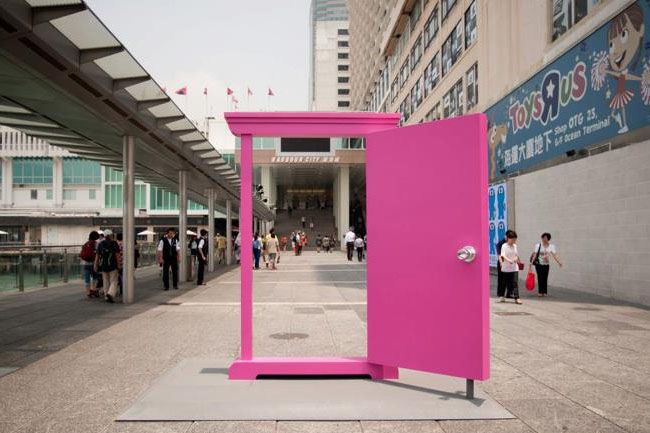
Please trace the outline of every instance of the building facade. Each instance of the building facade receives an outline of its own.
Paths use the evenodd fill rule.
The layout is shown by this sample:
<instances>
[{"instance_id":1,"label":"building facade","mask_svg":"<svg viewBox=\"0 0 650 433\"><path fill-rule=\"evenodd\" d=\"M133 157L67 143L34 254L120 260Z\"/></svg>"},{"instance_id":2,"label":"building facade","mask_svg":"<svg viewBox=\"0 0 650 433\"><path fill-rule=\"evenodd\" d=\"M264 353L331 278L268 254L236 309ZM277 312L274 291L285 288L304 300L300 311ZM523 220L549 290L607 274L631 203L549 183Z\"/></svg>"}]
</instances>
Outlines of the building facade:
<instances>
[{"instance_id":1,"label":"building facade","mask_svg":"<svg viewBox=\"0 0 650 433\"><path fill-rule=\"evenodd\" d=\"M645 245L650 244L650 112L650 54L649 50L650 4L636 0L396 0L382 1L350 0L351 103L354 110L401 112L403 125L435 120L473 112L486 112L489 124L490 184L501 189L503 196L490 201L496 219L501 213L498 204L503 203L504 222L493 221L490 235L495 242L508 227L518 230L520 255L527 261L541 233L551 232L565 267L551 270L550 284L650 306L650 256Z\"/></svg>"},{"instance_id":2,"label":"building facade","mask_svg":"<svg viewBox=\"0 0 650 433\"><path fill-rule=\"evenodd\" d=\"M350 106L349 42L348 37L348 16L346 0L312 0L310 11L311 26L310 37L310 68L309 91L309 109L313 111L329 111L348 110Z\"/></svg>"},{"instance_id":3,"label":"building facade","mask_svg":"<svg viewBox=\"0 0 650 433\"><path fill-rule=\"evenodd\" d=\"M78 244L86 238L90 230L106 227L119 228L122 218L123 193L121 171L79 157L63 149L10 128L0 126L0 180L0 229L10 234L0 237L0 242L13 243L29 243L47 245ZM179 206L177 193L136 180L135 189L136 225L139 230L164 231L165 227L176 225ZM189 225L194 227L207 226L207 208L190 200L188 205ZM233 163L235 155L230 155ZM226 215L216 215L222 219Z\"/></svg>"}]
</instances>

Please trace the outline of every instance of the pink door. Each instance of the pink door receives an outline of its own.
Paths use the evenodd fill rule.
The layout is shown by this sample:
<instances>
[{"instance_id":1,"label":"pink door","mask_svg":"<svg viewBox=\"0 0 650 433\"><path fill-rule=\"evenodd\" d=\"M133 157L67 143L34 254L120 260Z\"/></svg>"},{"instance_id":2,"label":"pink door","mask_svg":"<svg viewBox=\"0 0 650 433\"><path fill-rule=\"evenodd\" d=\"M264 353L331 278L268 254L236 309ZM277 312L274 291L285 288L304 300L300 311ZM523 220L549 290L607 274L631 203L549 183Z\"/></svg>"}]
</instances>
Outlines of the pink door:
<instances>
[{"instance_id":1,"label":"pink door","mask_svg":"<svg viewBox=\"0 0 650 433\"><path fill-rule=\"evenodd\" d=\"M366 139L367 229L368 242L367 292L368 358L372 363L480 380L489 378L489 270L487 236L487 165L486 118L482 113L395 129L368 135Z\"/></svg>"}]
</instances>

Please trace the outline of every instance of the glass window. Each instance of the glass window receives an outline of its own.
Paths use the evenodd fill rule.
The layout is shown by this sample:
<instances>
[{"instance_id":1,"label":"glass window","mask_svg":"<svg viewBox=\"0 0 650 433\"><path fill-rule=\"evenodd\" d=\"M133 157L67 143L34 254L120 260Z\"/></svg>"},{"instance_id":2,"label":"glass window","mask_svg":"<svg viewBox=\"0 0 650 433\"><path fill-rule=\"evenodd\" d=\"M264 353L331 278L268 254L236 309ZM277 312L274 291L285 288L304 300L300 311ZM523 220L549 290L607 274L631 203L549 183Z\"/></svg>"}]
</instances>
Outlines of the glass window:
<instances>
[{"instance_id":1,"label":"glass window","mask_svg":"<svg viewBox=\"0 0 650 433\"><path fill-rule=\"evenodd\" d=\"M410 57L410 66L413 70L417 64L420 60L423 50L422 41L422 37L423 36L419 35L416 40L411 50Z\"/></svg>"},{"instance_id":2,"label":"glass window","mask_svg":"<svg viewBox=\"0 0 650 433\"><path fill-rule=\"evenodd\" d=\"M342 89L338 89L337 91L339 95L349 95L350 93L350 89L346 88L340 88Z\"/></svg>"},{"instance_id":3,"label":"glass window","mask_svg":"<svg viewBox=\"0 0 650 433\"><path fill-rule=\"evenodd\" d=\"M476 12L477 8L476 4L476 0L474 0L466 11L465 14L465 48L467 48L475 42L477 38L477 17Z\"/></svg>"},{"instance_id":4,"label":"glass window","mask_svg":"<svg viewBox=\"0 0 650 433\"><path fill-rule=\"evenodd\" d=\"M453 117L458 116L463 114L463 88L462 77L452 87L447 94L446 93L443 99L443 113L445 118Z\"/></svg>"},{"instance_id":5,"label":"glass window","mask_svg":"<svg viewBox=\"0 0 650 433\"><path fill-rule=\"evenodd\" d=\"M443 22L451 10L455 5L457 1L458 0L441 0L442 21L443 19Z\"/></svg>"},{"instance_id":6,"label":"glass window","mask_svg":"<svg viewBox=\"0 0 650 433\"><path fill-rule=\"evenodd\" d=\"M178 194L161 188L150 185L150 208L153 210L179 210L179 205Z\"/></svg>"},{"instance_id":7,"label":"glass window","mask_svg":"<svg viewBox=\"0 0 650 433\"><path fill-rule=\"evenodd\" d=\"M72 189L64 189L63 192L63 200L76 200L76 190Z\"/></svg>"},{"instance_id":8,"label":"glass window","mask_svg":"<svg viewBox=\"0 0 650 433\"><path fill-rule=\"evenodd\" d=\"M46 200L53 200L53 190L51 189L47 189L46 192Z\"/></svg>"},{"instance_id":9,"label":"glass window","mask_svg":"<svg viewBox=\"0 0 650 433\"><path fill-rule=\"evenodd\" d=\"M338 35L348 35L348 29L338 29Z\"/></svg>"},{"instance_id":10,"label":"glass window","mask_svg":"<svg viewBox=\"0 0 650 433\"><path fill-rule=\"evenodd\" d=\"M207 206L197 203L191 200L188 200L188 210L206 210L208 209Z\"/></svg>"},{"instance_id":11,"label":"glass window","mask_svg":"<svg viewBox=\"0 0 650 433\"><path fill-rule=\"evenodd\" d=\"M442 53L442 74L445 75L457 61L462 53L463 48L462 39L462 24L460 21L450 34L443 44Z\"/></svg>"},{"instance_id":12,"label":"glass window","mask_svg":"<svg viewBox=\"0 0 650 433\"><path fill-rule=\"evenodd\" d=\"M467 104L467 111L478 104L478 64L476 63L466 72L466 82Z\"/></svg>"},{"instance_id":13,"label":"glass window","mask_svg":"<svg viewBox=\"0 0 650 433\"><path fill-rule=\"evenodd\" d=\"M438 31L439 27L438 16L438 5L436 5L430 15L425 24L424 33L424 44L427 48L431 42L436 35Z\"/></svg>"},{"instance_id":14,"label":"glass window","mask_svg":"<svg viewBox=\"0 0 650 433\"><path fill-rule=\"evenodd\" d=\"M337 67L339 71L348 71L349 69L349 65L338 65Z\"/></svg>"},{"instance_id":15,"label":"glass window","mask_svg":"<svg viewBox=\"0 0 650 433\"><path fill-rule=\"evenodd\" d=\"M91 200L95 200L96 198L96 189L89 189L88 192L88 198Z\"/></svg>"},{"instance_id":16,"label":"glass window","mask_svg":"<svg viewBox=\"0 0 650 433\"><path fill-rule=\"evenodd\" d=\"M338 53L338 59L348 59L349 55L349 53Z\"/></svg>"},{"instance_id":17,"label":"glass window","mask_svg":"<svg viewBox=\"0 0 650 433\"><path fill-rule=\"evenodd\" d=\"M38 190L34 189L31 189L30 192L30 196L31 200L37 200L38 198Z\"/></svg>"},{"instance_id":18,"label":"glass window","mask_svg":"<svg viewBox=\"0 0 650 433\"><path fill-rule=\"evenodd\" d=\"M27 185L32 184L51 184L53 176L53 162L51 158L21 158L12 158L13 184L23 184Z\"/></svg>"},{"instance_id":19,"label":"glass window","mask_svg":"<svg viewBox=\"0 0 650 433\"><path fill-rule=\"evenodd\" d=\"M414 5L409 18L411 30L413 30L415 26L419 20L421 16L423 7L422 2L422 0L417 0Z\"/></svg>"},{"instance_id":20,"label":"glass window","mask_svg":"<svg viewBox=\"0 0 650 433\"><path fill-rule=\"evenodd\" d=\"M426 115L424 120L427 121L433 121L438 120L441 118L440 107L440 102L439 102L435 104L435 105Z\"/></svg>"},{"instance_id":21,"label":"glass window","mask_svg":"<svg viewBox=\"0 0 650 433\"><path fill-rule=\"evenodd\" d=\"M410 98L410 94L408 94L405 99L404 102L404 121L407 121L409 118L411 114L411 107Z\"/></svg>"},{"instance_id":22,"label":"glass window","mask_svg":"<svg viewBox=\"0 0 650 433\"><path fill-rule=\"evenodd\" d=\"M411 113L415 112L422 102L423 98L423 83L424 81L422 75L415 84L411 90L410 93Z\"/></svg>"},{"instance_id":23,"label":"glass window","mask_svg":"<svg viewBox=\"0 0 650 433\"><path fill-rule=\"evenodd\" d=\"M437 52L433 57L431 61L427 66L424 72L424 95L425 97L435 88L439 81L440 77L440 52Z\"/></svg>"},{"instance_id":24,"label":"glass window","mask_svg":"<svg viewBox=\"0 0 650 433\"><path fill-rule=\"evenodd\" d=\"M391 103L393 103L397 97L399 92L399 84L398 77L395 77L395 78L392 83L391 88Z\"/></svg>"},{"instance_id":25,"label":"glass window","mask_svg":"<svg viewBox=\"0 0 650 433\"><path fill-rule=\"evenodd\" d=\"M105 179L103 179L107 182L119 182L121 183L123 179L122 172L110 167L106 167L105 170Z\"/></svg>"},{"instance_id":26,"label":"glass window","mask_svg":"<svg viewBox=\"0 0 650 433\"><path fill-rule=\"evenodd\" d=\"M348 83L349 81L349 77L338 77L338 82L341 83Z\"/></svg>"},{"instance_id":27,"label":"glass window","mask_svg":"<svg viewBox=\"0 0 650 433\"><path fill-rule=\"evenodd\" d=\"M134 204L136 209L146 209L146 184L135 184L134 187Z\"/></svg>"},{"instance_id":28,"label":"glass window","mask_svg":"<svg viewBox=\"0 0 650 433\"><path fill-rule=\"evenodd\" d=\"M117 185L111 184L109 185L105 185L104 202L105 208L122 208L123 198L122 189L122 185Z\"/></svg>"},{"instance_id":29,"label":"glass window","mask_svg":"<svg viewBox=\"0 0 650 433\"><path fill-rule=\"evenodd\" d=\"M409 64L409 59L407 56L407 58L400 69L399 80L399 84L400 90L404 85L405 83L408 79L410 73Z\"/></svg>"},{"instance_id":30,"label":"glass window","mask_svg":"<svg viewBox=\"0 0 650 433\"><path fill-rule=\"evenodd\" d=\"M338 101L338 107L349 107L350 105L350 101Z\"/></svg>"},{"instance_id":31,"label":"glass window","mask_svg":"<svg viewBox=\"0 0 650 433\"><path fill-rule=\"evenodd\" d=\"M338 47L348 47L349 45L348 46L348 41L342 40L344 41L338 41Z\"/></svg>"},{"instance_id":32,"label":"glass window","mask_svg":"<svg viewBox=\"0 0 650 433\"><path fill-rule=\"evenodd\" d=\"M63 184L101 184L101 167L99 163L79 158L64 158L62 162L63 174Z\"/></svg>"},{"instance_id":33,"label":"glass window","mask_svg":"<svg viewBox=\"0 0 650 433\"><path fill-rule=\"evenodd\" d=\"M590 13L596 5L600 3L603 0L552 0L553 9L552 32L552 40L554 41Z\"/></svg>"}]
</instances>

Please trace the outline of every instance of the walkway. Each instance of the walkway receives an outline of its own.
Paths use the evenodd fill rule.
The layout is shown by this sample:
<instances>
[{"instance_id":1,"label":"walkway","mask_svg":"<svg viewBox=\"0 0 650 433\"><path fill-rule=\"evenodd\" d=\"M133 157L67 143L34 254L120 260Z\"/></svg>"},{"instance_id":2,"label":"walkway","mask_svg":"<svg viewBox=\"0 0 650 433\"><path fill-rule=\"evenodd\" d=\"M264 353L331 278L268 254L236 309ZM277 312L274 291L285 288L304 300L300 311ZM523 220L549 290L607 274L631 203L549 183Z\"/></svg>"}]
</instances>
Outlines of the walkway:
<instances>
[{"instance_id":1,"label":"walkway","mask_svg":"<svg viewBox=\"0 0 650 433\"><path fill-rule=\"evenodd\" d=\"M85 322L95 327L71 344L62 344L59 350L0 379L0 431L5 432L265 432L501 432L650 432L650 311L592 296L551 289L551 298L526 297L524 305L492 304L492 379L479 385L519 419L499 421L306 423L302 422L233 422L119 423L114 422L153 381L185 357L234 357L238 352L239 333L238 294L238 270L231 270L202 287L177 293L159 292L133 306L88 304L83 301L49 302L34 309L34 313L46 314L47 307L77 315L79 310L88 309L86 319L75 327L85 333ZM299 258L284 254L278 272L262 270L255 272L255 355L316 355L363 354L365 344L364 265L347 262L341 252L327 255L308 252ZM3 321L2 337L23 332L21 327L7 330ZM30 314L29 305L22 302L20 318ZM43 292L58 300L59 288ZM4 296L0 301L5 312L11 303ZM60 324L53 338L65 331ZM101 317L96 317L101 309L107 309Z\"/></svg>"}]
</instances>

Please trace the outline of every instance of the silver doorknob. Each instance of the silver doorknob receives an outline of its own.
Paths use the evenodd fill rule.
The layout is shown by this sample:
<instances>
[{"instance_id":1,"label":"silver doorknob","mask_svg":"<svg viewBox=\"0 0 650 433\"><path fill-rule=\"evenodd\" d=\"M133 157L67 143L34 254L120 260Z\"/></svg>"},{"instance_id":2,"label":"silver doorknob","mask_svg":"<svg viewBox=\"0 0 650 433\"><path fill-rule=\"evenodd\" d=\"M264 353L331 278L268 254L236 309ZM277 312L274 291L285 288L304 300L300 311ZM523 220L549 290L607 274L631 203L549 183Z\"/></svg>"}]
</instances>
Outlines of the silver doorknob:
<instances>
[{"instance_id":1,"label":"silver doorknob","mask_svg":"<svg viewBox=\"0 0 650 433\"><path fill-rule=\"evenodd\" d=\"M472 246L465 246L463 247L457 251L457 256L458 260L468 263L472 262L475 259L476 255L476 251L474 247Z\"/></svg>"}]
</instances>

